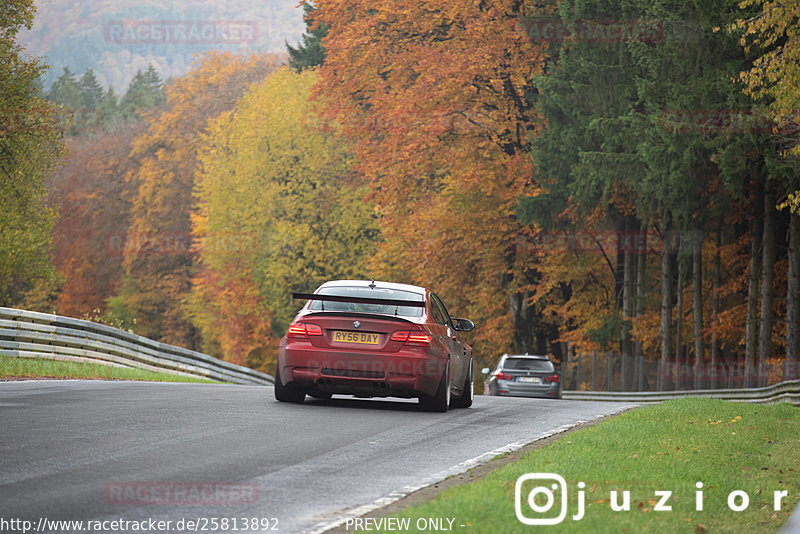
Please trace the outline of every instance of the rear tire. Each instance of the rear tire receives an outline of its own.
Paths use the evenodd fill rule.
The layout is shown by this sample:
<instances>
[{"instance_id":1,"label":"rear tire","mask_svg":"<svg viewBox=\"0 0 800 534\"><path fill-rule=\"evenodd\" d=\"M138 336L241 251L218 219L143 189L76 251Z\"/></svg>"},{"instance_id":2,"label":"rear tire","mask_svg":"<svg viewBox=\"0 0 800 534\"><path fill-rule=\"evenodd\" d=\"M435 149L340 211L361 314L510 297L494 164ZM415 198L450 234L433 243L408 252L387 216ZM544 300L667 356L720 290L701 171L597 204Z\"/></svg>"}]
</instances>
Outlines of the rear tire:
<instances>
[{"instance_id":1,"label":"rear tire","mask_svg":"<svg viewBox=\"0 0 800 534\"><path fill-rule=\"evenodd\" d=\"M443 375L436 392L433 396L429 396L425 395L420 397L419 401L421 406L425 411L438 412L447 412L450 402L450 366L448 361Z\"/></svg>"},{"instance_id":2,"label":"rear tire","mask_svg":"<svg viewBox=\"0 0 800 534\"><path fill-rule=\"evenodd\" d=\"M469 369L462 387L462 396L452 398L450 402L450 408L469 408L473 403L473 397L474 393L473 384L473 368L472 361L470 361Z\"/></svg>"},{"instance_id":3,"label":"rear tire","mask_svg":"<svg viewBox=\"0 0 800 534\"><path fill-rule=\"evenodd\" d=\"M280 366L279 362L276 366L274 389L275 397L277 401L299 404L303 403L305 396L305 391L299 388L292 386L283 384L280 375Z\"/></svg>"}]
</instances>

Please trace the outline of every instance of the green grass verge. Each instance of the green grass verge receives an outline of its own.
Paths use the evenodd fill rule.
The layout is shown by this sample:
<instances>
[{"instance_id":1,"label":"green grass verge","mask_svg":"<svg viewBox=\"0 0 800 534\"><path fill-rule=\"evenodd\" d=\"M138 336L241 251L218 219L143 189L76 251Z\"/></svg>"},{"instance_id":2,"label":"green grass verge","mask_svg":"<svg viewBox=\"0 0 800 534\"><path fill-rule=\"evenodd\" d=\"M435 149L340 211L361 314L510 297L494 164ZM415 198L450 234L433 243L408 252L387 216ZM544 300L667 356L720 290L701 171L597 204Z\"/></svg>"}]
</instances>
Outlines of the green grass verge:
<instances>
[{"instance_id":1,"label":"green grass verge","mask_svg":"<svg viewBox=\"0 0 800 534\"><path fill-rule=\"evenodd\" d=\"M31 358L20 358L4 356L0 356L0 377L14 377L81 378L171 382L218 383L199 377L189 377L145 370L106 366L101 364Z\"/></svg>"},{"instance_id":2,"label":"green grass verge","mask_svg":"<svg viewBox=\"0 0 800 534\"><path fill-rule=\"evenodd\" d=\"M646 406L568 434L551 445L522 455L518 461L500 468L474 482L445 490L431 501L408 508L390 517L410 518L410 533L430 518L454 518L453 531L480 533L643 532L668 533L762 533L779 531L800 498L800 409L787 404L757 405L693 398ZM527 473L555 473L567 480L568 514L562 523L550 526L529 526L519 522L514 506L516 478ZM728 506L728 494L738 489L747 492L750 504L745 511L732 511ZM621 503L624 490L630 490L630 511L613 511L610 507L610 492L616 489ZM578 482L585 482L585 514L582 520L571 519L578 510ZM555 517L561 506L557 491L553 508L546 514L537 514L525 504L523 508L529 518ZM656 511L660 489L672 492L667 502L672 511ZM779 512L773 509L775 491L789 491ZM703 482L703 511L696 511L696 482ZM530 481L522 485L523 502L539 483ZM538 496L537 506L545 503L543 494Z\"/></svg>"}]
</instances>

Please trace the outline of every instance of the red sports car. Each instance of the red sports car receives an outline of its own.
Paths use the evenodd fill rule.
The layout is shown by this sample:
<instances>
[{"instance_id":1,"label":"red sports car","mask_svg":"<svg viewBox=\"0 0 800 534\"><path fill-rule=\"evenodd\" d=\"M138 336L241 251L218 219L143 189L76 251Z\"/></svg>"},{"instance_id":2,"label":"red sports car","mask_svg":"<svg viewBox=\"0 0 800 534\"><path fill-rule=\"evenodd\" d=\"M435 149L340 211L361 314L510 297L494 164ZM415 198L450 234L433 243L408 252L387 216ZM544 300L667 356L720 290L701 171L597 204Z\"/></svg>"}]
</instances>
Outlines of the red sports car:
<instances>
[{"instance_id":1,"label":"red sports car","mask_svg":"<svg viewBox=\"0 0 800 534\"><path fill-rule=\"evenodd\" d=\"M423 287L385 282L345 280L326 282L312 294L293 293L293 298L309 300L297 315L280 343L275 379L275 398L283 402L302 403L306 395L326 399L337 393L361 397L387 397L418 398L424 410L445 412L449 407L470 407L473 399L473 369L471 347L460 339L459 332L471 331L475 325L467 319L452 319L438 296Z\"/></svg>"}]
</instances>

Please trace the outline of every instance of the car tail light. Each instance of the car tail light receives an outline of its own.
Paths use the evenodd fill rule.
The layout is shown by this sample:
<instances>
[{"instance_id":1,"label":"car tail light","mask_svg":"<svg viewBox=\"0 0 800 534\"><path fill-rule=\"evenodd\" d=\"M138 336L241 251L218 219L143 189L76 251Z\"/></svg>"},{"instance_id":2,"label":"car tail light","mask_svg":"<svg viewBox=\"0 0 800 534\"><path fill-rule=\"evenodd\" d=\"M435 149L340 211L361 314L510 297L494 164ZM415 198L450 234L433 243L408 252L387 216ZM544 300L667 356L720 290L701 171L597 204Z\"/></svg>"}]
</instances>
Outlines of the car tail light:
<instances>
[{"instance_id":1,"label":"car tail light","mask_svg":"<svg viewBox=\"0 0 800 534\"><path fill-rule=\"evenodd\" d=\"M401 342L405 343L408 339L408 337L410 333L409 331L398 331L394 332L390 339L393 341Z\"/></svg>"},{"instance_id":2,"label":"car tail light","mask_svg":"<svg viewBox=\"0 0 800 534\"><path fill-rule=\"evenodd\" d=\"M554 374L556 375L548 376L544 377L543 380L545 382L557 383L560 381L559 376L560 375Z\"/></svg>"},{"instance_id":3,"label":"car tail light","mask_svg":"<svg viewBox=\"0 0 800 534\"><path fill-rule=\"evenodd\" d=\"M310 336L322 336L322 329L317 325L297 322L290 325L287 332L287 338L307 338Z\"/></svg>"},{"instance_id":4,"label":"car tail light","mask_svg":"<svg viewBox=\"0 0 800 534\"><path fill-rule=\"evenodd\" d=\"M497 374L496 379L501 380L512 380L513 378L511 375L501 372Z\"/></svg>"},{"instance_id":5,"label":"car tail light","mask_svg":"<svg viewBox=\"0 0 800 534\"><path fill-rule=\"evenodd\" d=\"M424 332L414 331L395 331L390 338L393 341L401 342L407 345L425 346L430 343L432 339L430 335Z\"/></svg>"}]
</instances>

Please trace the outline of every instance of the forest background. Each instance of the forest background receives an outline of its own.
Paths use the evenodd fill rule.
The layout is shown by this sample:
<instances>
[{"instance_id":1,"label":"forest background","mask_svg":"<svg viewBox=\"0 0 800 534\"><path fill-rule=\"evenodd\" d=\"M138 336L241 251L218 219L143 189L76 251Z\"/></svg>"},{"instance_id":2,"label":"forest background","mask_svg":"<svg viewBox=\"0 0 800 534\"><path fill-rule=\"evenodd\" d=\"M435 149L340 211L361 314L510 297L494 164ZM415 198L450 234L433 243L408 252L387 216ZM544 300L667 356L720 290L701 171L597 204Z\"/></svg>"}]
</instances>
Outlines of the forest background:
<instances>
[{"instance_id":1,"label":"forest background","mask_svg":"<svg viewBox=\"0 0 800 534\"><path fill-rule=\"evenodd\" d=\"M800 298L800 176L797 109L800 93L800 1L565 1L486 0L465 2L329 0L301 3L307 26L301 42L280 53L208 52L196 56L189 72L164 81L154 65L138 70L120 97L88 67L76 75L66 67L56 77L19 45L19 30L33 27L35 12L31 0L12 0L0 21L0 305L88 318L270 372L274 366L278 342L297 309L290 292L311 290L330 278L375 278L434 287L455 316L471 318L479 326L469 337L477 357L488 365L506 351L546 353L561 361L566 347L708 364L740 362L745 369L778 363L787 378L797 375Z\"/></svg>"}]
</instances>

